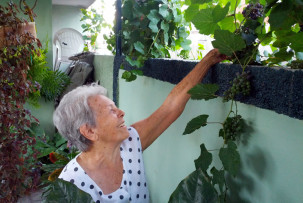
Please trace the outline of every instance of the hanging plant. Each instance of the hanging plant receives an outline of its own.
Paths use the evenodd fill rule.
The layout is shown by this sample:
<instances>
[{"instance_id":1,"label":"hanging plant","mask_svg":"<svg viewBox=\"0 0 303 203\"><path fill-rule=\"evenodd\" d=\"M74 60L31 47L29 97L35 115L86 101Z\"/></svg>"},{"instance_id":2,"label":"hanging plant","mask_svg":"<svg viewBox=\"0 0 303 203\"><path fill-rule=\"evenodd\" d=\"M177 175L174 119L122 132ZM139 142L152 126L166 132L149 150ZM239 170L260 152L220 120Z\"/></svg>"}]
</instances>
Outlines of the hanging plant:
<instances>
[{"instance_id":1,"label":"hanging plant","mask_svg":"<svg viewBox=\"0 0 303 203\"><path fill-rule=\"evenodd\" d=\"M123 0L122 3L122 29L119 35L122 39L122 52L125 56L126 61L132 66L137 68L130 71L125 71L122 76L126 81L132 81L136 79L137 75L142 75L142 71L140 69L148 58L170 58L170 51L178 52L179 56L186 58L188 55L190 48L191 41L186 38L189 36L189 25L185 20L181 8L183 4L183 1L167 0ZM115 52L115 34L105 38L107 41L109 49ZM120 68L124 69L124 64L122 64Z\"/></svg>"},{"instance_id":2,"label":"hanging plant","mask_svg":"<svg viewBox=\"0 0 303 203\"><path fill-rule=\"evenodd\" d=\"M34 27L24 19L18 17L20 13L18 8L14 3L10 2L5 6L0 6L0 29L3 36L0 49L0 95L1 99L0 110L0 117L1 121L0 126L0 167L1 165L0 176L1 181L0 188L0 192L1 202L17 202L18 198L36 189L38 183L35 169L40 166L32 160L37 158L37 150L31 150L36 141L28 132L31 122L35 121L38 122L24 106L29 97L29 95L39 91L39 87L27 77L30 63L34 52L38 53L38 47L42 47L40 41L35 38L35 29L26 29Z\"/></svg>"}]
</instances>

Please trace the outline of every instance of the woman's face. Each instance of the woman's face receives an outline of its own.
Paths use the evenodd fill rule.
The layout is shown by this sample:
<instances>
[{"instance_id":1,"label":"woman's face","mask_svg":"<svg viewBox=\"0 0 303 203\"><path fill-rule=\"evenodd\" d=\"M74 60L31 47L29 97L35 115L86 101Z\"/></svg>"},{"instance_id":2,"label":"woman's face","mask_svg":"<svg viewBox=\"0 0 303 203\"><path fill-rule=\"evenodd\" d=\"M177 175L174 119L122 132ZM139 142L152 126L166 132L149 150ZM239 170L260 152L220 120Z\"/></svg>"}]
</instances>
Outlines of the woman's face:
<instances>
[{"instance_id":1,"label":"woman's face","mask_svg":"<svg viewBox=\"0 0 303 203\"><path fill-rule=\"evenodd\" d=\"M96 126L93 128L98 135L100 141L104 142L108 142L119 143L128 138L129 134L127 128L124 124L124 112L116 107L114 102L108 98L102 95L96 95L89 98L88 101L89 105L94 113L95 116Z\"/></svg>"}]
</instances>

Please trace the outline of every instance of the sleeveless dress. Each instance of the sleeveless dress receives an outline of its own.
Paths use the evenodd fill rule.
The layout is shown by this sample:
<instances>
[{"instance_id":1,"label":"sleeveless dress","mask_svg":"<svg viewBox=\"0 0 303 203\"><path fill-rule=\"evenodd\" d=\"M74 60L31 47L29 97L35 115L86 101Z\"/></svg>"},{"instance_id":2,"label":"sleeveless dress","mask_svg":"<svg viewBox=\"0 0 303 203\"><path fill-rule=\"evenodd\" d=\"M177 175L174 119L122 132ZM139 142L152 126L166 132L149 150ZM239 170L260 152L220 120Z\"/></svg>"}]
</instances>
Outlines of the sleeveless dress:
<instances>
[{"instance_id":1,"label":"sleeveless dress","mask_svg":"<svg viewBox=\"0 0 303 203\"><path fill-rule=\"evenodd\" d=\"M72 183L85 192L91 195L92 199L97 203L127 202L138 203L145 203L149 202L149 193L148 189L145 175L141 144L139 136L137 132L134 128L130 127L128 129L129 133L129 137L123 141L120 147L120 153L123 163L123 175L121 184L119 189L109 194L104 194L102 190L86 173L78 163L76 159L80 154L78 155L67 164L62 171L59 177L61 179Z\"/></svg>"}]
</instances>

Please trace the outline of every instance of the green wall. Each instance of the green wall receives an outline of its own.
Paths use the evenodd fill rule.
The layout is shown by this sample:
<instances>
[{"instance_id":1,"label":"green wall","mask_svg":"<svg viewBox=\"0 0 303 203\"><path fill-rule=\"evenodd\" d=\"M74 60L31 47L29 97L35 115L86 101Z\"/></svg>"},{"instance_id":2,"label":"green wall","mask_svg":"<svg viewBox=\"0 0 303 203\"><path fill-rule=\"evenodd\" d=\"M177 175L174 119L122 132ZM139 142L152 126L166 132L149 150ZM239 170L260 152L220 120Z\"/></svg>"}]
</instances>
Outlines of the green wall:
<instances>
[{"instance_id":1,"label":"green wall","mask_svg":"<svg viewBox=\"0 0 303 203\"><path fill-rule=\"evenodd\" d=\"M107 89L108 97L111 99L113 99L113 70L114 56L96 55L95 54L94 61L94 69L95 67L94 74L96 82L98 80L99 80L101 85Z\"/></svg>"},{"instance_id":2,"label":"green wall","mask_svg":"<svg viewBox=\"0 0 303 203\"><path fill-rule=\"evenodd\" d=\"M233 182L233 187L229 190L233 192L232 202L273 203L281 202L282 203L288 202L297 203L302 202L303 196L303 121L290 118L271 111L258 108L250 105L238 104L239 112L249 123L251 127L250 131L245 138L246 142L242 143L239 148L242 161L242 168L237 178ZM207 149L219 149L222 145L222 140L218 136L219 126L215 124L209 125L189 135L181 136L188 121L201 114L210 114L208 121L224 121L231 104L223 104L220 97L218 99L207 101L189 101L182 115L167 130L161 137L157 140L144 152L146 175L147 175L152 203L158 203L167 202L170 196L181 180L194 170L194 161L200 154L199 144L205 143ZM126 112L125 119L128 125L145 118L159 107L173 87L172 84L145 77L139 77L136 81L128 83L121 79L121 72L120 70L119 87L119 100L120 108ZM219 160L214 158L217 169L221 167ZM212 151L214 157L217 157L218 151Z\"/></svg>"}]
</instances>

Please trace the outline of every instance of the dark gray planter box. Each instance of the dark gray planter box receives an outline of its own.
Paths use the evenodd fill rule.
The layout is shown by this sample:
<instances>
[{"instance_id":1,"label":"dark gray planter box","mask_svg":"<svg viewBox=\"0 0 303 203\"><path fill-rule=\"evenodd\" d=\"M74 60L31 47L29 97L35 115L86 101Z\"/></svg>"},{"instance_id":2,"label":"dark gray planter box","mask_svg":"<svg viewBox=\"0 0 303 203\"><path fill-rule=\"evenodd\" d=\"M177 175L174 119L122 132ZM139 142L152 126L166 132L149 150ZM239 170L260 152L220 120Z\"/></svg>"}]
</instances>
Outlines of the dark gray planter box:
<instances>
[{"instance_id":1,"label":"dark gray planter box","mask_svg":"<svg viewBox=\"0 0 303 203\"><path fill-rule=\"evenodd\" d=\"M287 68L255 66L250 66L245 70L250 71L252 77L251 82L252 90L250 95L246 97L238 97L235 99L243 103L253 105L261 108L268 109L287 116L299 119L303 119L303 70L292 70ZM149 59L142 69L145 76L149 77L174 84L177 84L186 74L192 70L197 63L197 61L176 60L166 59ZM233 80L237 72L241 72L241 67L237 65L220 63L214 66L208 73L202 82L203 83L216 83L221 87L217 93L221 97L224 91L230 87L229 81ZM117 79L120 65L124 58L116 55L114 63L114 83L113 87L114 91L114 100L117 101ZM133 69L129 65L124 68L127 70Z\"/></svg>"}]
</instances>

